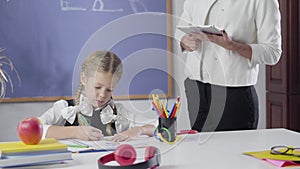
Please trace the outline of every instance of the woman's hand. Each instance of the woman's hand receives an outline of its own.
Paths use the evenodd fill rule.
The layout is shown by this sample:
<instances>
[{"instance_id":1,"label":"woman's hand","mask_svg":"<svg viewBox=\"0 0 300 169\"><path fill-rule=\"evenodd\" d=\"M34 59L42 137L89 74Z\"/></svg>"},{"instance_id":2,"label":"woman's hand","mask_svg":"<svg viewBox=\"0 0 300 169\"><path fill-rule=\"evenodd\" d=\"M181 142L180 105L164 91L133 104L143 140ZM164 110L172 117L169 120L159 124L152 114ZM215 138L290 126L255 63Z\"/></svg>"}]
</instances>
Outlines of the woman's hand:
<instances>
[{"instance_id":1,"label":"woman's hand","mask_svg":"<svg viewBox=\"0 0 300 169\"><path fill-rule=\"evenodd\" d=\"M221 46L226 49L231 50L232 50L232 46L233 42L231 38L229 37L225 31L224 29L222 32L222 36L211 34L202 33L206 36L205 40L212 42L220 46Z\"/></svg>"},{"instance_id":2,"label":"woman's hand","mask_svg":"<svg viewBox=\"0 0 300 169\"><path fill-rule=\"evenodd\" d=\"M143 131L143 127L139 127L141 126L138 127L134 127L121 133L115 134L111 140L112 141L118 142L123 141L128 141L141 135L142 135Z\"/></svg>"},{"instance_id":3,"label":"woman's hand","mask_svg":"<svg viewBox=\"0 0 300 169\"><path fill-rule=\"evenodd\" d=\"M181 45L185 50L190 51L194 51L198 49L201 41L209 41L214 43L225 48L226 49L231 49L232 40L227 34L225 31L222 31L222 36L211 34L201 32L199 33L194 33L188 34L183 37L181 41Z\"/></svg>"},{"instance_id":4,"label":"woman's hand","mask_svg":"<svg viewBox=\"0 0 300 169\"><path fill-rule=\"evenodd\" d=\"M184 50L191 51L189 52L194 51L198 49L201 41L209 41L218 45L224 48L238 53L242 56L250 60L251 62L252 56L252 48L247 44L237 42L232 40L232 38L228 36L228 35L224 29L222 32L222 36L211 34L200 32L201 33L196 33L188 34L183 37L181 41L181 45Z\"/></svg>"},{"instance_id":5,"label":"woman's hand","mask_svg":"<svg viewBox=\"0 0 300 169\"><path fill-rule=\"evenodd\" d=\"M201 39L200 40L198 34L194 33L190 34L188 34L184 35L180 43L182 48L185 50L190 51L190 52L194 51L198 49L200 45Z\"/></svg>"},{"instance_id":6,"label":"woman's hand","mask_svg":"<svg viewBox=\"0 0 300 169\"><path fill-rule=\"evenodd\" d=\"M83 140L90 141L101 140L103 137L102 131L98 129L91 126L76 126L75 133L75 138Z\"/></svg>"},{"instance_id":7,"label":"woman's hand","mask_svg":"<svg viewBox=\"0 0 300 169\"><path fill-rule=\"evenodd\" d=\"M207 40L212 42L224 48L238 53L242 56L250 60L251 62L252 58L252 48L247 44L242 43L235 41L232 40L231 37L229 37L225 31L224 29L222 32L222 36L219 36L210 34L206 34Z\"/></svg>"}]
</instances>

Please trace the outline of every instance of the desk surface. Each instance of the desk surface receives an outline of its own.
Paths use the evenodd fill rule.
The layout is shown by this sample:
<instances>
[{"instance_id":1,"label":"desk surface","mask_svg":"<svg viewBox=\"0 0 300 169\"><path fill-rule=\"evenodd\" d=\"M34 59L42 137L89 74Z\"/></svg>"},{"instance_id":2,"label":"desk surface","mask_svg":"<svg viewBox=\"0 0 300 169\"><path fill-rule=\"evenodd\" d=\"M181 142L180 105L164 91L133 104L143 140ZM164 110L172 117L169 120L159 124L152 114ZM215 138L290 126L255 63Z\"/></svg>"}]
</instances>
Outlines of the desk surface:
<instances>
[{"instance_id":1,"label":"desk surface","mask_svg":"<svg viewBox=\"0 0 300 169\"><path fill-rule=\"evenodd\" d=\"M260 130L255 130L239 131L225 132L203 133L195 135L186 135L181 141L174 145L169 145L158 142L153 137L146 141L148 141L150 145L154 145L160 149L161 153L161 160L162 158L160 169L196 169L200 168L211 169L242 169L274 169L278 168L266 162L241 154L244 152L266 150L275 145L290 145L299 146L300 134L286 129L264 129ZM73 154L73 159L75 160L67 161L65 164L52 166L44 166L44 168L64 168L81 169L86 168L93 169L91 168L97 169L97 161L99 157L108 153L85 153L81 154ZM137 149L138 157L140 157L138 161L143 161L143 149ZM300 169L300 168L293 167L293 169ZM43 168L41 165L37 168Z\"/></svg>"}]
</instances>

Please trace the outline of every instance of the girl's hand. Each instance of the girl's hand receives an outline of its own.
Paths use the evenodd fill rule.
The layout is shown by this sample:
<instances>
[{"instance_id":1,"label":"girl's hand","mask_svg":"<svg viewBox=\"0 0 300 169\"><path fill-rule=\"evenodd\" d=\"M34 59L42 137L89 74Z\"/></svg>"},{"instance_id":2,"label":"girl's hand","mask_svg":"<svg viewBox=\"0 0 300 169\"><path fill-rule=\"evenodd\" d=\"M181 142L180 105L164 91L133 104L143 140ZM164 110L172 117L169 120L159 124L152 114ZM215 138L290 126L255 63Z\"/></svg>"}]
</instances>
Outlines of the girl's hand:
<instances>
[{"instance_id":1,"label":"girl's hand","mask_svg":"<svg viewBox=\"0 0 300 169\"><path fill-rule=\"evenodd\" d=\"M83 140L90 141L101 140L103 137L102 131L98 129L91 126L76 126L75 134L75 138Z\"/></svg>"},{"instance_id":2,"label":"girl's hand","mask_svg":"<svg viewBox=\"0 0 300 169\"><path fill-rule=\"evenodd\" d=\"M115 134L111 140L112 141L118 142L123 141L128 141L141 135L142 135L143 131L143 127L139 127L141 126L138 127L134 127L121 133Z\"/></svg>"}]
</instances>

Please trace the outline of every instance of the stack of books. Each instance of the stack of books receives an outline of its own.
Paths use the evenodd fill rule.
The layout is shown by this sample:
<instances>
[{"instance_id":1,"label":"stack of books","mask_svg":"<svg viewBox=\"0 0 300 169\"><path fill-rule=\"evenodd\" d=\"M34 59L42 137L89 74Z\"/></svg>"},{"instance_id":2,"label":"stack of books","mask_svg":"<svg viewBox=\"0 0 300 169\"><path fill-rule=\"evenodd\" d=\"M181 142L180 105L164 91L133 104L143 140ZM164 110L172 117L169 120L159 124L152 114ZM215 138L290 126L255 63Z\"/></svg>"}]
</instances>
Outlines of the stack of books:
<instances>
[{"instance_id":1,"label":"stack of books","mask_svg":"<svg viewBox=\"0 0 300 169\"><path fill-rule=\"evenodd\" d=\"M27 145L20 141L18 142L6 142L0 143L1 158L0 161L0 168L7 167L25 166L36 165L52 164L61 163L67 160L72 160L72 152L68 151L67 145L60 142L52 138L48 139L43 139L39 144L33 145Z\"/></svg>"}]
</instances>

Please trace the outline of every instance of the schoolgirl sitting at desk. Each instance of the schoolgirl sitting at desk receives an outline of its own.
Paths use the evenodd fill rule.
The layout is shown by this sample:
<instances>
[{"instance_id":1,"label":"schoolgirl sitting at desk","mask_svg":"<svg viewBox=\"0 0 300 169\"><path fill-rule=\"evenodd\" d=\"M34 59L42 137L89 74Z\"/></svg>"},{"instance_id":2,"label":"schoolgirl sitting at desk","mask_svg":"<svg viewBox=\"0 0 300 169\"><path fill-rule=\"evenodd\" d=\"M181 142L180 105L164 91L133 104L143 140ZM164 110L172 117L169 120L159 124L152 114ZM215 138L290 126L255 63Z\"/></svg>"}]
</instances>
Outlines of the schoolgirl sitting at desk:
<instances>
[{"instance_id":1,"label":"schoolgirl sitting at desk","mask_svg":"<svg viewBox=\"0 0 300 169\"><path fill-rule=\"evenodd\" d=\"M112 93L122 75L123 69L121 61L117 55L109 51L96 51L89 55L83 63L80 78L80 84L75 99L75 105L72 100L60 100L54 103L53 107L48 110L39 117L43 124L44 130L43 137L53 137L57 139L63 139L74 138L84 140L99 140L103 138L103 136L113 136L112 141L126 141L138 136L143 135L153 136L153 131L155 130L155 126L150 124L146 124L142 126L135 126L134 118L134 114L129 112L120 104L115 104L112 97Z\"/></svg>"}]
</instances>

